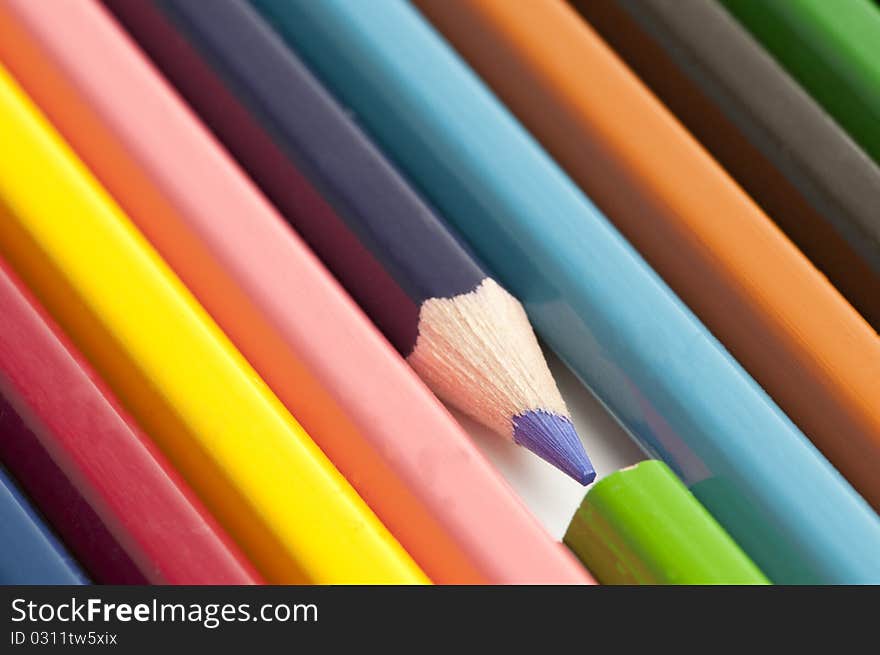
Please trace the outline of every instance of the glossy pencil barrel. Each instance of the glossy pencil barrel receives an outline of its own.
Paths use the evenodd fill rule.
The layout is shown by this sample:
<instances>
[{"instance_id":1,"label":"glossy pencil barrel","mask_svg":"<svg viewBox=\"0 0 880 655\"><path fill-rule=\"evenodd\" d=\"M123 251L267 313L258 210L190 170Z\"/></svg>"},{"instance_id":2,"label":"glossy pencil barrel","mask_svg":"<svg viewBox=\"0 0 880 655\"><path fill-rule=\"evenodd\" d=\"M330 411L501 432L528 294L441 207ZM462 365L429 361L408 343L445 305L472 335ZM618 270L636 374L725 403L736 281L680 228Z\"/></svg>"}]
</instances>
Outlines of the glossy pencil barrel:
<instances>
[{"instance_id":1,"label":"glossy pencil barrel","mask_svg":"<svg viewBox=\"0 0 880 655\"><path fill-rule=\"evenodd\" d=\"M795 423L875 508L880 508L880 403L880 339L872 328L664 108L576 13L560 0L540 0L513 11L511 4L492 0L453 0L435 5L442 9L460 8L447 26L461 37L456 40L533 131L696 314ZM580 62L587 62L604 85L584 84ZM459 27L470 24L470 33Z\"/></svg>"},{"instance_id":2,"label":"glossy pencil barrel","mask_svg":"<svg viewBox=\"0 0 880 655\"><path fill-rule=\"evenodd\" d=\"M466 434L285 223L97 1L46 4L11 0L0 4L0 55L74 148L259 373L433 581L445 583L584 583L592 580L568 550L553 541L474 446ZM125 6L148 16L149 4L138 1ZM174 156L169 158L167 144L174 143Z\"/></svg>"},{"instance_id":3,"label":"glossy pencil barrel","mask_svg":"<svg viewBox=\"0 0 880 655\"><path fill-rule=\"evenodd\" d=\"M761 2L746 0L720 0L762 43L780 62L875 160L880 164L880 8L869 0L828 1L824 0L768 0Z\"/></svg>"},{"instance_id":4,"label":"glossy pencil barrel","mask_svg":"<svg viewBox=\"0 0 880 655\"><path fill-rule=\"evenodd\" d=\"M494 430L500 437L524 445L585 485L596 475L576 434L522 307L485 272L314 77L245 0L216 0L210 5L194 0L162 0L152 22L134 20L126 22L141 44L237 160L437 396ZM184 38L169 37L159 24Z\"/></svg>"},{"instance_id":5,"label":"glossy pencil barrel","mask_svg":"<svg viewBox=\"0 0 880 655\"><path fill-rule=\"evenodd\" d=\"M576 8L769 216L830 280L876 330L880 329L880 221L876 209L880 204L880 168L750 34L716 0L613 0L605 2L573 2Z\"/></svg>"},{"instance_id":6,"label":"glossy pencil barrel","mask_svg":"<svg viewBox=\"0 0 880 655\"><path fill-rule=\"evenodd\" d=\"M0 137L9 156L0 158L0 250L90 360L133 415L157 443L268 580L274 582L423 582L423 574L297 423L39 113L4 70L0 75Z\"/></svg>"},{"instance_id":7,"label":"glossy pencil barrel","mask_svg":"<svg viewBox=\"0 0 880 655\"><path fill-rule=\"evenodd\" d=\"M0 550L0 585L79 585L89 583L79 566L64 546L45 524L31 504L5 470L0 465L0 525L2 529L2 540Z\"/></svg>"},{"instance_id":8,"label":"glossy pencil barrel","mask_svg":"<svg viewBox=\"0 0 880 655\"><path fill-rule=\"evenodd\" d=\"M662 456L689 486L711 476L724 479L736 493L708 508L765 573L776 582L880 581L880 524L876 515L690 312L410 5L392 0L372 3L259 0L255 3L373 135L396 162L524 303L536 329L648 449ZM741 502L768 519L752 528L730 520ZM516 11L542 11L543 3L506 3Z\"/></svg>"},{"instance_id":9,"label":"glossy pencil barrel","mask_svg":"<svg viewBox=\"0 0 880 655\"><path fill-rule=\"evenodd\" d=\"M565 543L588 565L602 584L767 584L767 579L667 466L659 460L648 460L608 475L591 487L572 520L564 539Z\"/></svg>"},{"instance_id":10,"label":"glossy pencil barrel","mask_svg":"<svg viewBox=\"0 0 880 655\"><path fill-rule=\"evenodd\" d=\"M172 59L141 31L141 43L156 56L161 68L298 232L365 310L404 357L413 352L418 335L419 309L428 299L450 297L474 291L487 275L437 220L430 210L298 60L244 0L218 0L209 6L196 0L159 0L156 4L199 59L227 91L226 97L205 99L205 77L191 73L195 65L184 57ZM241 105L233 117L227 109L232 102ZM254 148L254 139L261 139L262 149ZM279 157L284 160L284 168L279 172Z\"/></svg>"},{"instance_id":11,"label":"glossy pencil barrel","mask_svg":"<svg viewBox=\"0 0 880 655\"><path fill-rule=\"evenodd\" d=\"M119 406L99 378L2 262L0 262L0 419L0 456L94 580L103 584L252 584L261 580L239 550L208 513L162 455Z\"/></svg>"}]
</instances>

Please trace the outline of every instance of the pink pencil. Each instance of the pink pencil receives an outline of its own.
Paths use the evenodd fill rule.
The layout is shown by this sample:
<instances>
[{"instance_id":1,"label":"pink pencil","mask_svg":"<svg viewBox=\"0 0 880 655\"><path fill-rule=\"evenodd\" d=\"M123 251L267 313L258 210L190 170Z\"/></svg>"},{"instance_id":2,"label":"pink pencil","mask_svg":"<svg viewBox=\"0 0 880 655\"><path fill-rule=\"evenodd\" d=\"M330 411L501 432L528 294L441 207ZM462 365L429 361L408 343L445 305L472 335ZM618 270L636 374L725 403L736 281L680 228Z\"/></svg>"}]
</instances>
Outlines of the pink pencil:
<instances>
[{"instance_id":1,"label":"pink pencil","mask_svg":"<svg viewBox=\"0 0 880 655\"><path fill-rule=\"evenodd\" d=\"M218 145L96 1L49 3L28 0L0 0L0 58L305 428L430 577L437 583L593 583L591 577L561 545L551 539L477 450L469 438Z\"/></svg>"}]
</instances>

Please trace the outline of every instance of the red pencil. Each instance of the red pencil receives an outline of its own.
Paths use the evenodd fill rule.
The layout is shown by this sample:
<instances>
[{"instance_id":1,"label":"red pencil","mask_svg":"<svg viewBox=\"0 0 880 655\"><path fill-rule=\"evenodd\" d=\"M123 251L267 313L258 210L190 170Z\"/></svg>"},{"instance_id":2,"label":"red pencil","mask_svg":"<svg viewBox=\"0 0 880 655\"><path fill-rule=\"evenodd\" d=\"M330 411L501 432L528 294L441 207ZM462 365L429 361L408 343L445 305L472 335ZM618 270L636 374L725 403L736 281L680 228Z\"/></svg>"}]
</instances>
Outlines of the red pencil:
<instances>
[{"instance_id":1,"label":"red pencil","mask_svg":"<svg viewBox=\"0 0 880 655\"><path fill-rule=\"evenodd\" d=\"M112 584L251 584L261 582L255 571L164 458L124 412L94 372L1 260L0 265L0 457L96 582Z\"/></svg>"}]
</instances>

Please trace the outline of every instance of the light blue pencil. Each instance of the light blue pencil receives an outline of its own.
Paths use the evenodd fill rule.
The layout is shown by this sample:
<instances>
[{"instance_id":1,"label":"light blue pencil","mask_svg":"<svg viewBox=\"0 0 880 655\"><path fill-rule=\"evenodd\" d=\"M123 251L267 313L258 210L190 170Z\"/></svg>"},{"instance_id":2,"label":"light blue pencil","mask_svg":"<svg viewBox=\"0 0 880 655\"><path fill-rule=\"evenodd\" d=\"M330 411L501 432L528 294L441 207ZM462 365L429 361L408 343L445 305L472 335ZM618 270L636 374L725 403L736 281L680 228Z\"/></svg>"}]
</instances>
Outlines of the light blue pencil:
<instances>
[{"instance_id":1,"label":"light blue pencil","mask_svg":"<svg viewBox=\"0 0 880 655\"><path fill-rule=\"evenodd\" d=\"M404 0L251 0L412 180L524 304L539 333L643 445L669 463L772 580L778 583L880 583L880 519L693 315L429 25Z\"/></svg>"}]
</instances>

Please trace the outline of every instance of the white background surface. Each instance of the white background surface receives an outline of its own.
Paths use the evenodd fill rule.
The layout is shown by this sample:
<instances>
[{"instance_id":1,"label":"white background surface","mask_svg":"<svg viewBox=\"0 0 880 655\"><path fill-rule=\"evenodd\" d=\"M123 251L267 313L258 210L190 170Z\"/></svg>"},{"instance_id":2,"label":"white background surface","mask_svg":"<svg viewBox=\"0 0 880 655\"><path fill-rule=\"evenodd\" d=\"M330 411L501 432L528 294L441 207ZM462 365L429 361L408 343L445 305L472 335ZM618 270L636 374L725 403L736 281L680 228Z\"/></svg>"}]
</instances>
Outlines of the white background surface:
<instances>
[{"instance_id":1,"label":"white background surface","mask_svg":"<svg viewBox=\"0 0 880 655\"><path fill-rule=\"evenodd\" d=\"M555 538L562 539L570 520L586 492L586 488L523 448L506 441L456 411L451 410L469 433L487 458L497 467L526 504ZM599 402L556 357L545 348L548 363L571 414L580 438L597 471L597 480L610 473L645 459L646 455L623 430Z\"/></svg>"}]
</instances>

